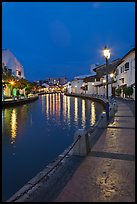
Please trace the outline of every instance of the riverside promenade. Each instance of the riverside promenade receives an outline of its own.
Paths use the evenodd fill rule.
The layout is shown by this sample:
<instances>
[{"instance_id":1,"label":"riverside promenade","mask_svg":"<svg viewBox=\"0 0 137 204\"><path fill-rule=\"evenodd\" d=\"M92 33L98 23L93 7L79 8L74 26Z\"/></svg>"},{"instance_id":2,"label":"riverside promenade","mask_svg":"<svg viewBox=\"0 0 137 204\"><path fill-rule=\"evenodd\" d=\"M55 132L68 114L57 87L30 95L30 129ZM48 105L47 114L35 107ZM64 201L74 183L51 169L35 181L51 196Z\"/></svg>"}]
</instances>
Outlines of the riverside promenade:
<instances>
[{"instance_id":1,"label":"riverside promenade","mask_svg":"<svg viewBox=\"0 0 137 204\"><path fill-rule=\"evenodd\" d=\"M135 202L135 118L128 105L121 101L117 100L118 107L118 111L116 112L115 116L109 124L108 127L103 130L100 136L95 142L93 142L91 150L88 155L83 157L77 156L68 156L61 166L59 166L55 173L49 177L45 177L42 179L40 179L47 170L47 168L40 173L38 177L33 179L27 183L27 185L8 200L7 202ZM36 185L33 185L34 181L35 180ZM40 180L38 183L36 179ZM32 189L28 191L29 187ZM31 188L32 184L34 188Z\"/></svg>"},{"instance_id":2,"label":"riverside promenade","mask_svg":"<svg viewBox=\"0 0 137 204\"><path fill-rule=\"evenodd\" d=\"M110 123L94 146L92 147L91 151L88 155L82 162L70 180L67 184L62 191L54 201L55 202L135 202L135 119L129 107L124 103L118 101L118 110L115 115L114 119Z\"/></svg>"}]
</instances>

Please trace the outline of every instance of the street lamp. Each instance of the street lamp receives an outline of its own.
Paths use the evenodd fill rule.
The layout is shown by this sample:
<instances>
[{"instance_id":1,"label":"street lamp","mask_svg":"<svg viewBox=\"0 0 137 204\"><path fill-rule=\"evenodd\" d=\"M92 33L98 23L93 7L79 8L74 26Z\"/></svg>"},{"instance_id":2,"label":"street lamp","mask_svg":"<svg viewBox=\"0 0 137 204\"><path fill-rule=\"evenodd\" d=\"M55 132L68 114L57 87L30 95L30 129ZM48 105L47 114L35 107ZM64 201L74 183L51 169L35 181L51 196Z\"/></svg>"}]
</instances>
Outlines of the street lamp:
<instances>
[{"instance_id":1,"label":"street lamp","mask_svg":"<svg viewBox=\"0 0 137 204\"><path fill-rule=\"evenodd\" d=\"M109 119L109 108L108 93L108 61L110 57L110 51L105 45L103 52L104 56L106 60L106 114L107 122Z\"/></svg>"},{"instance_id":2,"label":"street lamp","mask_svg":"<svg viewBox=\"0 0 137 204\"><path fill-rule=\"evenodd\" d=\"M12 100L14 100L13 91L13 85L16 83L13 81L8 82L11 84L11 90Z\"/></svg>"},{"instance_id":3,"label":"street lamp","mask_svg":"<svg viewBox=\"0 0 137 204\"><path fill-rule=\"evenodd\" d=\"M112 80L114 76L114 74L112 73L110 74L111 82L111 97L112 95Z\"/></svg>"}]
</instances>

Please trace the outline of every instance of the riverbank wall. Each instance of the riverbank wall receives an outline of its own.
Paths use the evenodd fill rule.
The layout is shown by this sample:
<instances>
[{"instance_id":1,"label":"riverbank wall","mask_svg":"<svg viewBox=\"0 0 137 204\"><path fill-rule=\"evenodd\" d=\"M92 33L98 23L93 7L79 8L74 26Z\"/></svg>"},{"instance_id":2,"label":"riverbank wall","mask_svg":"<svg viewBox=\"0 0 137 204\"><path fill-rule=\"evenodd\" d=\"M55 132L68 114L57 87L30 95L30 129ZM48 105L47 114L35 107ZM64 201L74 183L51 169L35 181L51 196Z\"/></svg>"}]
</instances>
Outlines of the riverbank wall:
<instances>
[{"instance_id":1,"label":"riverbank wall","mask_svg":"<svg viewBox=\"0 0 137 204\"><path fill-rule=\"evenodd\" d=\"M76 135L79 137L75 137L75 133L74 135L74 140L72 144L66 149L65 149L63 153L58 156L55 160L50 163L40 172L16 193L10 198L6 201L9 202L28 202L32 199L33 200L35 196L39 193L40 189L45 185L44 190L44 195L47 202L52 202L52 201L62 189L71 177L72 175L75 171L81 161L85 158L86 154L84 155L76 154L76 149L79 147L79 143L81 139L81 135ZM104 112L103 115L101 114L98 121L95 124L95 125L86 131L85 134L88 138L88 143L90 143L88 146L89 150L91 148L99 138L101 134L104 129L104 124L106 127L106 120L105 122ZM100 102L105 108L105 100L103 99L96 98L92 97L89 95L67 94L65 95L67 96L71 96L80 97L86 99L88 99ZM78 150L77 150L78 153L80 151ZM86 146L83 148L87 148ZM38 198L41 199L43 198Z\"/></svg>"},{"instance_id":2,"label":"riverbank wall","mask_svg":"<svg viewBox=\"0 0 137 204\"><path fill-rule=\"evenodd\" d=\"M38 96L33 96L35 97L26 98L15 100L8 101L10 100L6 101L2 101L2 108L7 108L8 107L21 105L32 102L38 99Z\"/></svg>"}]
</instances>

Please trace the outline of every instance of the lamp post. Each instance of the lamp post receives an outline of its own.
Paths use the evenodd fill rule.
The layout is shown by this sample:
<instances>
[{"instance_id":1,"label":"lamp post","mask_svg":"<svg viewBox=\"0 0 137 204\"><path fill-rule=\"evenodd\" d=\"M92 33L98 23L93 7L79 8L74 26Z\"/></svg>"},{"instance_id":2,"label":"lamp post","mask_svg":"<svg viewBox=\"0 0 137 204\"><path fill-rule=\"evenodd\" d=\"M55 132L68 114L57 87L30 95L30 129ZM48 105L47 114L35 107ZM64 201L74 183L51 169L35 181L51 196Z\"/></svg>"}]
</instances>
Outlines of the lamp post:
<instances>
[{"instance_id":1,"label":"lamp post","mask_svg":"<svg viewBox=\"0 0 137 204\"><path fill-rule=\"evenodd\" d=\"M108 122L109 120L109 108L108 93L108 61L110 57L110 51L105 45L103 52L106 62L106 116Z\"/></svg>"},{"instance_id":2,"label":"lamp post","mask_svg":"<svg viewBox=\"0 0 137 204\"><path fill-rule=\"evenodd\" d=\"M112 73L110 74L111 80L111 97L112 95L112 80L114 76L114 74Z\"/></svg>"}]
</instances>

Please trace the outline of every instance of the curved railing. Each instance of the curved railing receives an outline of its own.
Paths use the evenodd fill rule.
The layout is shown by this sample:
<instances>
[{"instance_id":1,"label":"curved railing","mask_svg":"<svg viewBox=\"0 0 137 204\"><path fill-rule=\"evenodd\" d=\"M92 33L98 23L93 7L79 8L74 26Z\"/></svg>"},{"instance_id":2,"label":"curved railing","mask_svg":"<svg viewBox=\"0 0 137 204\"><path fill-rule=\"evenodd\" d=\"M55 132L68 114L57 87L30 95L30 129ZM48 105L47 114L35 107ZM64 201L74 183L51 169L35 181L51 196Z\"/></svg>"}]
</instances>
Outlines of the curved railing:
<instances>
[{"instance_id":1,"label":"curved railing","mask_svg":"<svg viewBox=\"0 0 137 204\"><path fill-rule=\"evenodd\" d=\"M68 148L64 150L64 152L60 155L58 157L55 161L46 166L46 168L41 172L37 174L34 178L30 180L27 184L10 198L7 202L14 202L21 198L21 197L27 193L41 181L45 178L46 178L50 177L48 176L54 173L57 168L58 167L59 167L65 158L70 154L70 155L74 155L85 156L88 152L91 147L91 145L89 141L89 137L94 134L95 134L96 130L97 130L100 128L104 128L106 125L106 121L105 112L104 112L100 114L99 119L96 123L87 130L81 134L77 131L79 131L78 129L75 133L74 141ZM84 149L84 153L82 152L83 153L79 152L82 150L78 150L79 146L81 146L80 143L80 141L83 146L83 140L85 143ZM112 104L115 102L112 99L110 103ZM86 97L90 97L91 100L91 95L86 95ZM110 111L114 110L113 109L111 106ZM105 99L103 101L105 104ZM112 112L116 111L116 109ZM79 96L77 95L75 95L75 96ZM102 98L99 99L102 100ZM32 180L34 181L32 182L31 180ZM80 129L83 130L85 129ZM32 185L27 185L30 184ZM74 97L74 93L73 95ZM61 159L60 158L61 155Z\"/></svg>"}]
</instances>

